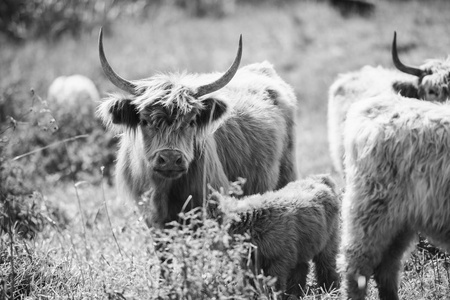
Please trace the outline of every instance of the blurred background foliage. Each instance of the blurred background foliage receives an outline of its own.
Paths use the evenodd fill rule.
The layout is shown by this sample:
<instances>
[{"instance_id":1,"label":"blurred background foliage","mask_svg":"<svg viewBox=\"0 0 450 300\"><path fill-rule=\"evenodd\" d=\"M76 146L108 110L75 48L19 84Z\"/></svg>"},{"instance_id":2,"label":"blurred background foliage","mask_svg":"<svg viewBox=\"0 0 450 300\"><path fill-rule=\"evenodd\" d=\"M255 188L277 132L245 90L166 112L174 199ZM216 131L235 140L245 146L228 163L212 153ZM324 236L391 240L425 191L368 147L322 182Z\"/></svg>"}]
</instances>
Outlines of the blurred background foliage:
<instances>
[{"instance_id":1,"label":"blurred background foliage","mask_svg":"<svg viewBox=\"0 0 450 300\"><path fill-rule=\"evenodd\" d=\"M78 0L61 1L53 0L4 0L0 5L0 30L10 38L16 40L26 40L32 38L44 38L52 40L59 38L65 34L70 34L78 37L82 32L88 32L97 27L105 24L123 14L134 14L147 6L152 2L148 1L100 0L101 1Z\"/></svg>"}]
</instances>

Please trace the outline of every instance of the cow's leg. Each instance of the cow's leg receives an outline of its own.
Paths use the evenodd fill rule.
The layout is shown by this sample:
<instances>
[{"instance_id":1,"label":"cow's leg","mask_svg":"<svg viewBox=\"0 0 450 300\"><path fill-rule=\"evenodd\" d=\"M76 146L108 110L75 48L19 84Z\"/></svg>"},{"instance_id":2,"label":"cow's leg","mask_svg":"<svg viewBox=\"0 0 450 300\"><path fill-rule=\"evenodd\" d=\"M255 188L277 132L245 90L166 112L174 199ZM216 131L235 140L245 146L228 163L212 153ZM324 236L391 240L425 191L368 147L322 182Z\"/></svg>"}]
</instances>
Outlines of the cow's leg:
<instances>
[{"instance_id":1,"label":"cow's leg","mask_svg":"<svg viewBox=\"0 0 450 300\"><path fill-rule=\"evenodd\" d=\"M402 216L389 214L392 209L388 206L392 202L387 199L368 199L360 196L349 188L344 196L343 207L344 224L343 237L344 272L343 285L343 294L350 299L357 300L361 300L365 299L368 280L378 266L382 264L383 255L388 251L403 227ZM387 274L383 274L382 278L386 278ZM391 290L390 294L395 294Z\"/></svg>"},{"instance_id":2,"label":"cow's leg","mask_svg":"<svg viewBox=\"0 0 450 300\"><path fill-rule=\"evenodd\" d=\"M287 288L285 294L299 296L303 296L306 287L306 283L307 275L309 270L309 266L308 262L300 262L291 270L287 281Z\"/></svg>"},{"instance_id":3,"label":"cow's leg","mask_svg":"<svg viewBox=\"0 0 450 300\"><path fill-rule=\"evenodd\" d=\"M360 243L359 237L353 236L347 240L348 246L344 248L345 265L344 268L345 272L342 285L344 298L342 299L364 300L366 293L367 283L373 271L373 263L379 259L373 257L377 253L371 253L371 250L364 246L363 242ZM375 251L381 251L376 247Z\"/></svg>"},{"instance_id":4,"label":"cow's leg","mask_svg":"<svg viewBox=\"0 0 450 300\"><path fill-rule=\"evenodd\" d=\"M313 259L315 266L316 276L318 285L323 288L327 291L334 289L339 288L340 280L338 272L337 274L336 262L336 258L338 251L339 236L338 235L338 228L336 228L332 234L328 242L323 251L316 255Z\"/></svg>"},{"instance_id":5,"label":"cow's leg","mask_svg":"<svg viewBox=\"0 0 450 300\"><path fill-rule=\"evenodd\" d=\"M137 204L142 213L147 225L149 228L153 227L161 229L164 228L165 224L169 219L169 215L168 198L166 193L157 190L151 189L145 194L142 201Z\"/></svg>"},{"instance_id":6,"label":"cow's leg","mask_svg":"<svg viewBox=\"0 0 450 300\"><path fill-rule=\"evenodd\" d=\"M277 279L276 286L277 291L285 292L287 287L287 281L289 274L290 269L292 268L289 260L288 257L278 257L280 258L275 258L271 259L271 263L270 264L265 270L267 275L278 278Z\"/></svg>"},{"instance_id":7,"label":"cow's leg","mask_svg":"<svg viewBox=\"0 0 450 300\"><path fill-rule=\"evenodd\" d=\"M374 278L377 283L380 299L385 300L398 299L398 288L399 274L401 267L401 259L404 253L410 244L414 236L414 231L401 231L394 239L388 249L384 252L381 263L378 266L374 271Z\"/></svg>"},{"instance_id":8,"label":"cow's leg","mask_svg":"<svg viewBox=\"0 0 450 300\"><path fill-rule=\"evenodd\" d=\"M268 273L268 274L277 278L276 287L276 289L283 292L286 290L287 282L286 274L283 274L280 272L276 274L275 275L274 271L269 268Z\"/></svg>"}]
</instances>

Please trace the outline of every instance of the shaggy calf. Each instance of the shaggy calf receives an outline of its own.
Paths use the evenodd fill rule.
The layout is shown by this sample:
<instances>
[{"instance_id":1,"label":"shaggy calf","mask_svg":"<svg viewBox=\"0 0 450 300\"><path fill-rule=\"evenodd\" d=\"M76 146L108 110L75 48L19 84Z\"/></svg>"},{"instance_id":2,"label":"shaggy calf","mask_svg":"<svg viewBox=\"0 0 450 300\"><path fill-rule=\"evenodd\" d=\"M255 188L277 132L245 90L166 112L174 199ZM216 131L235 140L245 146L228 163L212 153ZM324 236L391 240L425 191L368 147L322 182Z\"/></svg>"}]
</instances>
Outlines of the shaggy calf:
<instances>
[{"instance_id":1,"label":"shaggy calf","mask_svg":"<svg viewBox=\"0 0 450 300\"><path fill-rule=\"evenodd\" d=\"M382 95L355 103L349 110L345 127L345 152L346 190L343 200L343 270L345 274L345 288L346 296L352 299L365 299L366 284L373 273L381 299L398 299L398 280L402 256L418 231L445 249L450 249L450 176L450 106L389 95Z\"/></svg>"},{"instance_id":2,"label":"shaggy calf","mask_svg":"<svg viewBox=\"0 0 450 300\"><path fill-rule=\"evenodd\" d=\"M328 102L328 129L330 153L335 168L339 173L343 174L343 157L344 153L343 142L343 136L344 124L349 107L354 103L373 96L387 94L391 95L400 94L405 97L420 99L428 101L434 101L443 102L449 97L450 67L450 60L429 60L419 68L416 68L404 65L400 60L397 53L396 36L394 33L392 48L392 58L397 70L367 66L358 71L340 75L330 88Z\"/></svg>"},{"instance_id":3,"label":"shaggy calf","mask_svg":"<svg viewBox=\"0 0 450 300\"><path fill-rule=\"evenodd\" d=\"M301 295L305 289L306 279L309 267L308 262L312 259L315 263L316 273L318 284L328 290L339 286L339 279L336 269L336 257L338 249L339 235L339 215L340 199L334 182L328 175L320 175L289 183L286 187L278 191L254 195L238 200L234 198L220 196L219 192L214 192L209 203L209 214L228 226L230 234L242 234L249 232L252 241L258 248L258 261L252 262L262 269L266 275L277 276L277 288L289 294Z\"/></svg>"}]
</instances>

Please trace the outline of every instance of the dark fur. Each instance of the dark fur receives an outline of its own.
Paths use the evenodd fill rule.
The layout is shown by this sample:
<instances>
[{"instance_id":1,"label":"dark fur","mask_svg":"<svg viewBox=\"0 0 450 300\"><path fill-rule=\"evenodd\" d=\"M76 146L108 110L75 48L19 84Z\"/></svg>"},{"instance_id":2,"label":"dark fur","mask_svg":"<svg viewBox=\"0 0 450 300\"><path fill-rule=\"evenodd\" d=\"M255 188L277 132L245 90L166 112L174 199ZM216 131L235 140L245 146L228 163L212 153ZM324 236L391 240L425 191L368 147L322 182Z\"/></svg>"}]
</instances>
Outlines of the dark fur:
<instances>
[{"instance_id":1,"label":"dark fur","mask_svg":"<svg viewBox=\"0 0 450 300\"><path fill-rule=\"evenodd\" d=\"M126 124L129 128L134 128L140 123L139 115L138 111L135 105L131 103L131 100L120 100L122 101L117 101L111 106L110 110L112 121L112 123L117 124Z\"/></svg>"},{"instance_id":2,"label":"dark fur","mask_svg":"<svg viewBox=\"0 0 450 300\"><path fill-rule=\"evenodd\" d=\"M395 81L393 84L393 90L398 93L404 97L411 98L419 99L419 91L417 83L412 81L411 82L401 81Z\"/></svg>"},{"instance_id":3,"label":"dark fur","mask_svg":"<svg viewBox=\"0 0 450 300\"><path fill-rule=\"evenodd\" d=\"M253 263L258 266L268 275L277 277L277 288L289 294L302 295L305 288L310 259L314 261L316 269L317 283L328 291L339 286L339 277L336 271L336 257L338 249L339 235L339 217L340 199L334 182L328 175L320 175L290 183L281 190L260 195L249 196L240 200L224 197L215 191L210 197L209 207L209 214L228 226L230 234L240 234L249 233L252 241L258 248L258 261Z\"/></svg>"}]
</instances>

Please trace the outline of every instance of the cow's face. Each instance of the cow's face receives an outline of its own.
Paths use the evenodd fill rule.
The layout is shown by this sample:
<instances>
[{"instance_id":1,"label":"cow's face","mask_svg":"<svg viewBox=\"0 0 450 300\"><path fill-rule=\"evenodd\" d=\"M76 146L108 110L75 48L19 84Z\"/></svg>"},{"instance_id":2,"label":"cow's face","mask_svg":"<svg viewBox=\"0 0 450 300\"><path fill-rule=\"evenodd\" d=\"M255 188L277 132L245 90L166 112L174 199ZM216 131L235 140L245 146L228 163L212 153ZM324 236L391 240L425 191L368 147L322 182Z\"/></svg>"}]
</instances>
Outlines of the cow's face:
<instances>
[{"instance_id":1,"label":"cow's face","mask_svg":"<svg viewBox=\"0 0 450 300\"><path fill-rule=\"evenodd\" d=\"M396 42L396 33L394 33L394 38L392 48L392 58L396 68L405 73L412 75L417 76L417 82L402 82L398 81L393 83L394 90L400 92L403 96L420 99L428 101L437 101L441 102L446 101L449 97L450 60L430 60L420 67L418 68L407 66L402 63L398 57Z\"/></svg>"},{"instance_id":2,"label":"cow's face","mask_svg":"<svg viewBox=\"0 0 450 300\"><path fill-rule=\"evenodd\" d=\"M420 67L424 75L419 77L418 94L419 98L430 101L437 101L442 102L447 100L449 96L450 61L434 60L430 60L425 64Z\"/></svg>"},{"instance_id":3,"label":"cow's face","mask_svg":"<svg viewBox=\"0 0 450 300\"><path fill-rule=\"evenodd\" d=\"M110 81L116 86L132 95L129 99L112 98L100 106L100 114L105 123L121 125L141 133L145 159L149 162L155 176L166 179L176 179L185 174L194 158L196 140L204 134L210 126L223 116L227 109L226 103L214 97L204 97L219 90L228 84L237 72L242 54L242 37L240 37L238 50L234 62L226 72L215 81L197 86L187 85L182 83L189 75L161 75L138 81L129 81L119 76L112 68L106 59L103 47L102 29L99 38L99 57L104 72Z\"/></svg>"},{"instance_id":4,"label":"cow's face","mask_svg":"<svg viewBox=\"0 0 450 300\"><path fill-rule=\"evenodd\" d=\"M134 100L124 99L111 99L112 103L108 104L111 122L117 125L122 125L134 131L139 131L142 142L145 157L154 175L164 179L177 179L187 172L190 164L194 160L195 148L204 137L227 111L227 105L222 101L215 98L197 99L191 95L174 101L170 93L163 99L150 102L142 100L146 93Z\"/></svg>"}]
</instances>

